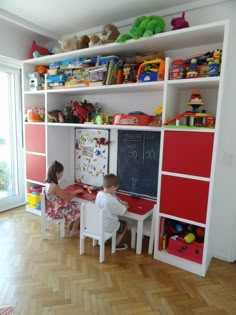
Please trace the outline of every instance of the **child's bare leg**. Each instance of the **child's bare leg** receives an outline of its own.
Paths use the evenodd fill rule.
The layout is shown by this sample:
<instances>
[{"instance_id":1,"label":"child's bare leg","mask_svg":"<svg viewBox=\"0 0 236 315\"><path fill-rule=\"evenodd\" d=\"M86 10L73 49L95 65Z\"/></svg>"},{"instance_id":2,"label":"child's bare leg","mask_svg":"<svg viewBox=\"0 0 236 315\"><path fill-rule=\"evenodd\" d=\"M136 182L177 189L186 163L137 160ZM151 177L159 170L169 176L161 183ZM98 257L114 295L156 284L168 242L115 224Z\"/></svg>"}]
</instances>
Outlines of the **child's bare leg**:
<instances>
[{"instance_id":1,"label":"child's bare leg","mask_svg":"<svg viewBox=\"0 0 236 315\"><path fill-rule=\"evenodd\" d=\"M79 218L74 221L73 222L71 233L73 235L74 234L78 234L78 231L80 222L80 218Z\"/></svg>"},{"instance_id":2,"label":"child's bare leg","mask_svg":"<svg viewBox=\"0 0 236 315\"><path fill-rule=\"evenodd\" d=\"M121 233L117 234L116 241L116 246L118 246L119 245L127 230L127 223L126 223L124 231Z\"/></svg>"}]
</instances>

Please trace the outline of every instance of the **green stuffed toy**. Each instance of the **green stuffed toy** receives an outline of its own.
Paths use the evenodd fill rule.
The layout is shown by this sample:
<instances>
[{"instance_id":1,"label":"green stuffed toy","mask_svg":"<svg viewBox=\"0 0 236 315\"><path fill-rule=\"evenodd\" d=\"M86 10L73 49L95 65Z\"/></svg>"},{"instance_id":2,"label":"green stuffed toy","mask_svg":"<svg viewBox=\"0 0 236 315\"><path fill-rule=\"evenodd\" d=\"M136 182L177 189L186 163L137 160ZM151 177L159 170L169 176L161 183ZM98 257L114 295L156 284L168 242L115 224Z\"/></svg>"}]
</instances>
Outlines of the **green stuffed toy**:
<instances>
[{"instance_id":1,"label":"green stuffed toy","mask_svg":"<svg viewBox=\"0 0 236 315\"><path fill-rule=\"evenodd\" d=\"M165 28L165 22L163 18L159 16L141 16L137 18L136 18L133 25L130 30L128 34L120 34L117 39L116 42L121 43L125 42L130 39L138 39L144 37L149 37L155 34L157 34L163 32Z\"/></svg>"}]
</instances>

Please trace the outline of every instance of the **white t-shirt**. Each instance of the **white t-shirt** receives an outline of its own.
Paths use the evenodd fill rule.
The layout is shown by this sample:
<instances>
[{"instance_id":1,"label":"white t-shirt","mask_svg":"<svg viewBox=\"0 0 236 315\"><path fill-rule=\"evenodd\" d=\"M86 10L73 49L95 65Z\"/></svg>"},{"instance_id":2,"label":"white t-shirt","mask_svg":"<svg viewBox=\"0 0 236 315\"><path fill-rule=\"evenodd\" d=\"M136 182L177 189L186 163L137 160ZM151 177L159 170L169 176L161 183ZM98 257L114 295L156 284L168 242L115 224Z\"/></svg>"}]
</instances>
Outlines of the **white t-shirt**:
<instances>
[{"instance_id":1,"label":"white t-shirt","mask_svg":"<svg viewBox=\"0 0 236 315\"><path fill-rule=\"evenodd\" d=\"M121 203L115 195L101 191L97 194L95 203L100 209L104 209L104 227L106 232L111 232L118 229L120 225L118 215L122 215L126 212L127 208L124 204Z\"/></svg>"}]
</instances>

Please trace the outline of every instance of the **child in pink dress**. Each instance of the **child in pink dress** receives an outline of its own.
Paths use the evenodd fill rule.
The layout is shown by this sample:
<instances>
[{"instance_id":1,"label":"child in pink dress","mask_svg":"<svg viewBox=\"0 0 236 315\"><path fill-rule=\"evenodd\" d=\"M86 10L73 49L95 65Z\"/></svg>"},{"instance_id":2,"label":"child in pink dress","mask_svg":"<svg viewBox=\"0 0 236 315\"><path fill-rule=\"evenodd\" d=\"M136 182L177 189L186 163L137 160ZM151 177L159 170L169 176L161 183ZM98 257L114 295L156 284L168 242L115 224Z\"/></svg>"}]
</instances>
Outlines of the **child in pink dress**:
<instances>
[{"instance_id":1,"label":"child in pink dress","mask_svg":"<svg viewBox=\"0 0 236 315\"><path fill-rule=\"evenodd\" d=\"M77 202L72 200L78 193L82 193L83 191L81 188L68 195L58 184L59 180L61 179L63 175L64 169L63 165L59 161L55 161L50 164L47 172L46 185L46 200L47 198L46 214L51 217L58 219L64 217L67 222L72 224L71 236L78 236L79 234L80 213L79 206Z\"/></svg>"}]
</instances>

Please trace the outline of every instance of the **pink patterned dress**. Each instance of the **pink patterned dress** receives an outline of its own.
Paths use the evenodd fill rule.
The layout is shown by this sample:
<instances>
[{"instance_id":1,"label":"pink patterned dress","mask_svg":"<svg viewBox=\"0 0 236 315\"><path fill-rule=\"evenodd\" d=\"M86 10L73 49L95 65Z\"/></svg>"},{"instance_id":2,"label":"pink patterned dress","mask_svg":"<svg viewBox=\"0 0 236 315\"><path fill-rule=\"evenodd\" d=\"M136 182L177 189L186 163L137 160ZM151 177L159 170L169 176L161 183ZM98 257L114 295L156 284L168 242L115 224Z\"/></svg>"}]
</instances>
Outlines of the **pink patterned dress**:
<instances>
[{"instance_id":1,"label":"pink patterned dress","mask_svg":"<svg viewBox=\"0 0 236 315\"><path fill-rule=\"evenodd\" d=\"M60 198L56 195L49 196L46 191L46 209L45 211L46 215L55 219L60 219L64 217L67 223L68 222L69 223L74 221L80 217L80 215L79 204L75 201L65 201Z\"/></svg>"}]
</instances>

